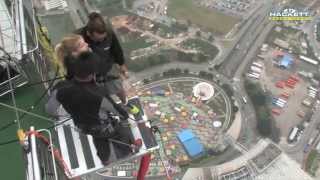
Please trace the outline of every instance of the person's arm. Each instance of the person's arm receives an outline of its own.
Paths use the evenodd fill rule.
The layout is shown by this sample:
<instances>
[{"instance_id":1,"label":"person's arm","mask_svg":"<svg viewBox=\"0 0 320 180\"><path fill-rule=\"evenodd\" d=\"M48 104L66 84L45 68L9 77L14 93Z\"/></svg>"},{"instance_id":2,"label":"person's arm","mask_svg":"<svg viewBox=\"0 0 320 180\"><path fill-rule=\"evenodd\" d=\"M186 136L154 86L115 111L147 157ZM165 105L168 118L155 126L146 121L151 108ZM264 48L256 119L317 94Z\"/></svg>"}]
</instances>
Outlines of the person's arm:
<instances>
[{"instance_id":1,"label":"person's arm","mask_svg":"<svg viewBox=\"0 0 320 180\"><path fill-rule=\"evenodd\" d=\"M115 113L118 112L116 113L120 115L125 119L127 119L129 116L127 111L119 104L115 103L112 99L112 98L107 95L108 96L105 96L102 100L101 104L100 109L107 112L111 112Z\"/></svg>"},{"instance_id":2,"label":"person's arm","mask_svg":"<svg viewBox=\"0 0 320 180\"><path fill-rule=\"evenodd\" d=\"M112 37L111 48L111 52L115 59L115 62L119 65L120 69L120 75L121 75L123 79L125 79L129 78L128 69L125 63L125 60L122 48L121 47L120 43L114 31L111 28L110 32Z\"/></svg>"},{"instance_id":3,"label":"person's arm","mask_svg":"<svg viewBox=\"0 0 320 180\"><path fill-rule=\"evenodd\" d=\"M111 27L109 33L111 34L111 38L112 40L110 49L111 53L114 57L115 58L115 62L121 67L122 66L126 63L125 62L123 51L121 47L120 43L115 33L112 29Z\"/></svg>"},{"instance_id":4,"label":"person's arm","mask_svg":"<svg viewBox=\"0 0 320 180\"><path fill-rule=\"evenodd\" d=\"M45 105L45 110L49 115L57 117L58 115L58 110L61 104L60 103L57 99L56 97L57 93L57 90L53 90L51 94L48 101Z\"/></svg>"}]
</instances>

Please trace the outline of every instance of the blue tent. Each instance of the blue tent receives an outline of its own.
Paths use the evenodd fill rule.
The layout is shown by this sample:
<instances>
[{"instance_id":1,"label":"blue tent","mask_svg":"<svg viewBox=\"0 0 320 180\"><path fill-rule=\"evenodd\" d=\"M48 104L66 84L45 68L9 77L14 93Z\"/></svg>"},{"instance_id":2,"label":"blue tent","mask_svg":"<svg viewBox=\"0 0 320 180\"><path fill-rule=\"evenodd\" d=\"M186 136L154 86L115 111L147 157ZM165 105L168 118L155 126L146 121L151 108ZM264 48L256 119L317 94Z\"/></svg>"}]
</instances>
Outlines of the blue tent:
<instances>
[{"instance_id":1,"label":"blue tent","mask_svg":"<svg viewBox=\"0 0 320 180\"><path fill-rule=\"evenodd\" d=\"M190 129L186 129L179 133L178 134L178 138L183 145L187 152L190 157L196 157L202 154L204 151L203 145L200 142L198 138L194 135Z\"/></svg>"},{"instance_id":2,"label":"blue tent","mask_svg":"<svg viewBox=\"0 0 320 180\"><path fill-rule=\"evenodd\" d=\"M281 60L280 65L282 67L287 68L293 63L293 59L290 55L286 54L285 54Z\"/></svg>"},{"instance_id":3,"label":"blue tent","mask_svg":"<svg viewBox=\"0 0 320 180\"><path fill-rule=\"evenodd\" d=\"M165 94L165 90L160 87L155 87L151 89L154 94L160 96L164 96Z\"/></svg>"}]
</instances>

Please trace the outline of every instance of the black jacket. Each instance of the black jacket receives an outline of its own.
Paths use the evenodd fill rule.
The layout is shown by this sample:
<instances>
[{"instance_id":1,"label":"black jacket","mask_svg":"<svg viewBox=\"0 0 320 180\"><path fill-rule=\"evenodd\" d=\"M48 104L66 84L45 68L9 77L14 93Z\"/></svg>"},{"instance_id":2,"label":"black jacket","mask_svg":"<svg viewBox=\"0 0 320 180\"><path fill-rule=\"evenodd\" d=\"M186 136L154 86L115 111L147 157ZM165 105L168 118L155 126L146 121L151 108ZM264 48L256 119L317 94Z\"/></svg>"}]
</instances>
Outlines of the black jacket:
<instances>
[{"instance_id":1,"label":"black jacket","mask_svg":"<svg viewBox=\"0 0 320 180\"><path fill-rule=\"evenodd\" d=\"M119 105L114 102L109 96L107 91L103 88L98 86L93 82L80 83L73 80L68 80L66 81L62 81L57 84L52 92L52 93L46 106L46 111L50 114L56 116L58 109L61 103L63 107L70 115L73 119L75 124L79 127L87 127L99 125L103 120L108 119L110 111L113 115L118 115L124 119L128 118L127 112Z\"/></svg>"},{"instance_id":2,"label":"black jacket","mask_svg":"<svg viewBox=\"0 0 320 180\"><path fill-rule=\"evenodd\" d=\"M104 77L111 69L113 64L123 65L125 62L123 51L117 38L115 33L112 29L111 27L107 29L107 36L104 41L100 42L93 42L87 35L87 28L86 26L84 27L79 29L74 32L82 36L94 53L98 54L99 56L102 60L100 65L99 66L99 74L103 75Z\"/></svg>"}]
</instances>

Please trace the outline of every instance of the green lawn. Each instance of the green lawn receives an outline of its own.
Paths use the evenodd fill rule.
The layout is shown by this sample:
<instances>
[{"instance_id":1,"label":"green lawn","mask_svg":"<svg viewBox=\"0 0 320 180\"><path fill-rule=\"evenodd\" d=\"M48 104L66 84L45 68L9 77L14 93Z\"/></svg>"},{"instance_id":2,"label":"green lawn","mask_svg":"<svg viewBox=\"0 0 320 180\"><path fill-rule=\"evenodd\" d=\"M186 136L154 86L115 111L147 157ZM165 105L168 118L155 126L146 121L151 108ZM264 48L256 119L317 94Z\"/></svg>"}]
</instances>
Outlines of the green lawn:
<instances>
[{"instance_id":1,"label":"green lawn","mask_svg":"<svg viewBox=\"0 0 320 180\"><path fill-rule=\"evenodd\" d=\"M177 19L185 20L189 20L192 23L196 24L210 31L221 34L225 34L229 32L232 28L239 20L239 19L234 17L228 16L216 10L199 7L198 7L194 4L193 4L192 0L170 0L169 3L168 10L168 14L173 17Z\"/></svg>"},{"instance_id":2,"label":"green lawn","mask_svg":"<svg viewBox=\"0 0 320 180\"><path fill-rule=\"evenodd\" d=\"M318 167L316 164L316 162L318 154L316 150L312 150L309 154L307 158L306 167L306 171L310 173L311 175L315 176L315 172Z\"/></svg>"},{"instance_id":3,"label":"green lawn","mask_svg":"<svg viewBox=\"0 0 320 180\"><path fill-rule=\"evenodd\" d=\"M123 49L129 52L135 50L148 47L154 44L154 42L146 42L146 38L142 37L138 37L134 40L121 43Z\"/></svg>"},{"instance_id":4,"label":"green lawn","mask_svg":"<svg viewBox=\"0 0 320 180\"><path fill-rule=\"evenodd\" d=\"M205 54L211 56L209 57L213 58L218 54L219 50L215 46L210 44L210 43L197 39L189 39L185 41L184 40L183 45L184 47L188 47L195 48L201 51Z\"/></svg>"}]
</instances>

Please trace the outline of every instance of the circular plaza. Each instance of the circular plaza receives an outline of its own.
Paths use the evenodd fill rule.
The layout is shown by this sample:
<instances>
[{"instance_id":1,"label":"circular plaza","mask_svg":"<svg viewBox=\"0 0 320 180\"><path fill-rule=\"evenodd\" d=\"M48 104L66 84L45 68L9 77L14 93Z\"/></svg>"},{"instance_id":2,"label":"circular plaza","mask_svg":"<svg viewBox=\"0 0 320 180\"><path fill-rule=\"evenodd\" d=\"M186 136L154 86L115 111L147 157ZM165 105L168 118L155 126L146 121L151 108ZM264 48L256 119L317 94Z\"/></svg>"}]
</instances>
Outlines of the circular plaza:
<instances>
[{"instance_id":1,"label":"circular plaza","mask_svg":"<svg viewBox=\"0 0 320 180\"><path fill-rule=\"evenodd\" d=\"M168 172L172 174L180 174L182 165L190 165L196 160L210 158L214 158L215 152L221 152L223 146L225 148L224 139L225 133L231 121L231 104L229 98L220 86L214 83L203 79L190 77L180 77L160 80L139 87L137 93L139 97L145 113L153 126L157 126L162 133L156 137L160 147L159 153L153 153L148 176L163 176ZM124 171L134 176L138 168L137 164L139 164L137 160L113 168L109 171L111 176L115 176L119 170Z\"/></svg>"}]
</instances>

